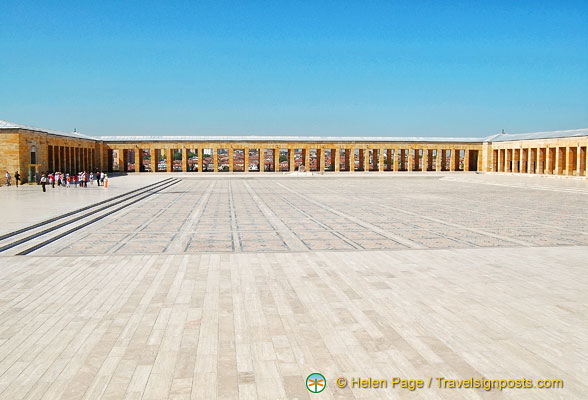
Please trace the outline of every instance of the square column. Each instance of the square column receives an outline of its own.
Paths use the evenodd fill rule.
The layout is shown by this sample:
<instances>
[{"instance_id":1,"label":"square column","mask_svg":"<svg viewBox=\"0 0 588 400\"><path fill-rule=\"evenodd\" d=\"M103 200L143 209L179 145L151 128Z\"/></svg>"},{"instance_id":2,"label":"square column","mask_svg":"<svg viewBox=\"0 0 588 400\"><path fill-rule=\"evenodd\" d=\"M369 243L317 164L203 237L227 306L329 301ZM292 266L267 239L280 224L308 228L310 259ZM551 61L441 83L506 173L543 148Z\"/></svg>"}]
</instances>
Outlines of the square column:
<instances>
[{"instance_id":1,"label":"square column","mask_svg":"<svg viewBox=\"0 0 588 400\"><path fill-rule=\"evenodd\" d=\"M354 172L355 164L355 159L354 150L353 148L349 149L350 148L346 149L345 148L345 153L346 165L349 172Z\"/></svg>"},{"instance_id":2,"label":"square column","mask_svg":"<svg viewBox=\"0 0 588 400\"><path fill-rule=\"evenodd\" d=\"M370 150L366 148L367 149L363 150L363 169L365 172L369 172L370 170Z\"/></svg>"},{"instance_id":3,"label":"square column","mask_svg":"<svg viewBox=\"0 0 588 400\"><path fill-rule=\"evenodd\" d=\"M203 149L204 148L200 147L198 148L197 149L198 156L197 163L198 173L202 173L203 171Z\"/></svg>"},{"instance_id":4,"label":"square column","mask_svg":"<svg viewBox=\"0 0 588 400\"><path fill-rule=\"evenodd\" d=\"M249 148L245 148L243 149L244 153L244 172L249 172Z\"/></svg>"},{"instance_id":5,"label":"square column","mask_svg":"<svg viewBox=\"0 0 588 400\"><path fill-rule=\"evenodd\" d=\"M303 148L302 151L303 164L305 169L305 171L310 171L310 149L308 148Z\"/></svg>"},{"instance_id":6,"label":"square column","mask_svg":"<svg viewBox=\"0 0 588 400\"><path fill-rule=\"evenodd\" d=\"M504 171L507 172L511 172L511 170L512 154L513 150L509 149L505 149L505 166Z\"/></svg>"},{"instance_id":7,"label":"square column","mask_svg":"<svg viewBox=\"0 0 588 400\"><path fill-rule=\"evenodd\" d=\"M172 165L173 161L173 157L174 153L173 149L165 149L166 159L166 168L167 172L172 172L173 170Z\"/></svg>"},{"instance_id":8,"label":"square column","mask_svg":"<svg viewBox=\"0 0 588 400\"><path fill-rule=\"evenodd\" d=\"M231 173L234 172L234 149L229 147L227 150L228 152L229 172Z\"/></svg>"},{"instance_id":9,"label":"square column","mask_svg":"<svg viewBox=\"0 0 588 400\"><path fill-rule=\"evenodd\" d=\"M280 172L280 150L279 148L275 148L273 149L274 163L274 172Z\"/></svg>"},{"instance_id":10,"label":"square column","mask_svg":"<svg viewBox=\"0 0 588 400\"><path fill-rule=\"evenodd\" d=\"M520 149L513 149L513 159L512 172L517 173L519 172L520 152Z\"/></svg>"},{"instance_id":11,"label":"square column","mask_svg":"<svg viewBox=\"0 0 588 400\"><path fill-rule=\"evenodd\" d=\"M384 165L384 150L385 149L381 148L377 150L378 152L378 170L379 172L383 172L385 170Z\"/></svg>"},{"instance_id":12,"label":"square column","mask_svg":"<svg viewBox=\"0 0 588 400\"><path fill-rule=\"evenodd\" d=\"M151 172L155 172L157 171L158 161L159 151L160 150L151 148L150 151L150 164Z\"/></svg>"},{"instance_id":13,"label":"square column","mask_svg":"<svg viewBox=\"0 0 588 400\"><path fill-rule=\"evenodd\" d=\"M569 176L572 176L574 172L574 164L576 160L576 159L573 148L569 146L565 148L566 155L565 160L565 174Z\"/></svg>"},{"instance_id":14,"label":"square column","mask_svg":"<svg viewBox=\"0 0 588 400\"><path fill-rule=\"evenodd\" d=\"M441 172L442 170L442 166L445 160L443 159L445 158L444 154L444 150L437 149L436 163L435 169L437 172Z\"/></svg>"},{"instance_id":15,"label":"square column","mask_svg":"<svg viewBox=\"0 0 588 400\"><path fill-rule=\"evenodd\" d=\"M399 149L400 148L395 148L394 151L393 165L393 169L395 172L399 172L399 167L401 164L401 157L403 157L403 150Z\"/></svg>"},{"instance_id":16,"label":"square column","mask_svg":"<svg viewBox=\"0 0 588 400\"><path fill-rule=\"evenodd\" d=\"M552 164L553 166L553 155L551 150L552 149L548 147L546 150L546 159L545 163L546 165L545 169L547 174L551 174L553 169Z\"/></svg>"},{"instance_id":17,"label":"square column","mask_svg":"<svg viewBox=\"0 0 588 400\"><path fill-rule=\"evenodd\" d=\"M458 154L456 149L451 149L450 170L451 171L455 171L456 169L457 161L456 163L457 154Z\"/></svg>"},{"instance_id":18,"label":"square column","mask_svg":"<svg viewBox=\"0 0 588 400\"><path fill-rule=\"evenodd\" d=\"M582 176L585 172L586 174L586 152L587 148L583 146L578 146L577 153L577 176Z\"/></svg>"},{"instance_id":19,"label":"square column","mask_svg":"<svg viewBox=\"0 0 588 400\"><path fill-rule=\"evenodd\" d=\"M467 149L465 150L464 151L464 171L468 171L470 170L469 165L470 157L469 150Z\"/></svg>"},{"instance_id":20,"label":"square column","mask_svg":"<svg viewBox=\"0 0 588 400\"><path fill-rule=\"evenodd\" d=\"M182 157L182 172L187 172L188 168L188 150L187 148L183 148L181 149Z\"/></svg>"},{"instance_id":21,"label":"square column","mask_svg":"<svg viewBox=\"0 0 588 400\"><path fill-rule=\"evenodd\" d=\"M334 168L331 169L338 173L340 170L340 149L338 148L332 150L332 161L334 165Z\"/></svg>"},{"instance_id":22,"label":"square column","mask_svg":"<svg viewBox=\"0 0 588 400\"><path fill-rule=\"evenodd\" d=\"M294 159L295 153L295 149L288 148L288 167L290 172L294 172L295 170L295 157Z\"/></svg>"},{"instance_id":23,"label":"square column","mask_svg":"<svg viewBox=\"0 0 588 400\"><path fill-rule=\"evenodd\" d=\"M537 148L535 154L536 158L535 167L535 173L538 174L543 174L544 172L544 161L543 150L545 149Z\"/></svg>"},{"instance_id":24,"label":"square column","mask_svg":"<svg viewBox=\"0 0 588 400\"><path fill-rule=\"evenodd\" d=\"M562 174L563 166L563 156L565 148L557 147L556 146L555 155L555 174L558 175Z\"/></svg>"},{"instance_id":25,"label":"square column","mask_svg":"<svg viewBox=\"0 0 588 400\"><path fill-rule=\"evenodd\" d=\"M141 172L142 168L142 149L138 148L135 148L135 172Z\"/></svg>"},{"instance_id":26,"label":"square column","mask_svg":"<svg viewBox=\"0 0 588 400\"><path fill-rule=\"evenodd\" d=\"M408 149L408 166L407 170L410 172L411 171L413 171L414 161L414 156L415 150L413 149Z\"/></svg>"},{"instance_id":27,"label":"square column","mask_svg":"<svg viewBox=\"0 0 588 400\"><path fill-rule=\"evenodd\" d=\"M320 172L324 172L325 170L325 161L324 150L322 149L317 149L317 156L319 160L319 170Z\"/></svg>"},{"instance_id":28,"label":"square column","mask_svg":"<svg viewBox=\"0 0 588 400\"><path fill-rule=\"evenodd\" d=\"M259 168L258 168L260 173L266 172L265 171L265 149L263 148L259 148L258 151Z\"/></svg>"},{"instance_id":29,"label":"square column","mask_svg":"<svg viewBox=\"0 0 588 400\"><path fill-rule=\"evenodd\" d=\"M530 148L526 150L526 155L527 159L526 160L527 164L526 168L526 172L530 174L533 173L534 173L533 162L533 161L535 158L533 152L535 150Z\"/></svg>"},{"instance_id":30,"label":"square column","mask_svg":"<svg viewBox=\"0 0 588 400\"><path fill-rule=\"evenodd\" d=\"M213 148L213 172L218 172L218 148Z\"/></svg>"}]
</instances>

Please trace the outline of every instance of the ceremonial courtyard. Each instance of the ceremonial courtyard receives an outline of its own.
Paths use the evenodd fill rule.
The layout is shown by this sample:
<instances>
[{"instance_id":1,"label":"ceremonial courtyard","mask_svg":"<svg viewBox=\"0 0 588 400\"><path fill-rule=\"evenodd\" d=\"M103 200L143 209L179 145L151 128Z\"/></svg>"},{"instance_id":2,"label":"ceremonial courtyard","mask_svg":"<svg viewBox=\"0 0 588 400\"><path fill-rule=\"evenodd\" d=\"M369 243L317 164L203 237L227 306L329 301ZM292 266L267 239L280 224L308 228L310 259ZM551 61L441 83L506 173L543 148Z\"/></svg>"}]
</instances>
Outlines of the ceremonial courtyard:
<instances>
[{"instance_id":1,"label":"ceremonial courtyard","mask_svg":"<svg viewBox=\"0 0 588 400\"><path fill-rule=\"evenodd\" d=\"M0 232L0 399L296 399L328 398L487 399L583 399L588 391L585 375L588 362L588 280L585 270L588 257L588 182L584 176L561 177L531 174L408 171L402 174L365 172L333 174L295 172L282 174L162 173L112 174L107 188L91 184L86 188L50 188L44 194L37 185L0 188L4 217ZM438 388L436 379L530 379L534 388L493 390ZM398 388L351 388L352 378L393 379L423 379L425 387L414 391ZM317 395L306 388L306 378L317 371L326 377L326 389ZM537 388L538 380L551 382L560 388ZM349 381L344 388L336 384L341 376Z\"/></svg>"}]
</instances>

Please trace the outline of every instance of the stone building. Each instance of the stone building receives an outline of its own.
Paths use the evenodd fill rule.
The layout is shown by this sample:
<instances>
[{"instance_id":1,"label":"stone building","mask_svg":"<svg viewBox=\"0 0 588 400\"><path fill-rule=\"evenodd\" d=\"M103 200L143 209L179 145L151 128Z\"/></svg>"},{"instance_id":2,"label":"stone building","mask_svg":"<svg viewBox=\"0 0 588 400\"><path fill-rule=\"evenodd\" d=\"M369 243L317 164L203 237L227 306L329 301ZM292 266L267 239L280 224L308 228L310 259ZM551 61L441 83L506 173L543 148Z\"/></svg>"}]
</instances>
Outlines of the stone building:
<instances>
[{"instance_id":1,"label":"stone building","mask_svg":"<svg viewBox=\"0 0 588 400\"><path fill-rule=\"evenodd\" d=\"M586 152L588 144L588 129L517 134L499 134L484 138L367 137L293 137L247 136L230 137L216 136L114 136L92 137L75 132L67 133L25 126L0 120L0 159L1 181L3 185L5 171L20 171L24 182L38 181L40 173L47 171L75 172L100 170L126 172L195 172L290 172L298 170L325 172L352 172L357 171L390 172L413 171L467 171L548 174L586 177Z\"/></svg>"}]
</instances>

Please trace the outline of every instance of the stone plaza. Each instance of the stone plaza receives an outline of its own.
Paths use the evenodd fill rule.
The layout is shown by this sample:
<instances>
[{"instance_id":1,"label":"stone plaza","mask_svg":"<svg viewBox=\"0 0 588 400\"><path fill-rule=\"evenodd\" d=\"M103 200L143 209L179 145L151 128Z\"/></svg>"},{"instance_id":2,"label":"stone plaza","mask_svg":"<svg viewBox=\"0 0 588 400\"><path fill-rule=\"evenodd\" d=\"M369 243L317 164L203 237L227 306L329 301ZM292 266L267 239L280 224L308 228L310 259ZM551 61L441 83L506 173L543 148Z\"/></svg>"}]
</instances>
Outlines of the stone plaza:
<instances>
[{"instance_id":1,"label":"stone plaza","mask_svg":"<svg viewBox=\"0 0 588 400\"><path fill-rule=\"evenodd\" d=\"M500 399L583 399L588 391L585 375L588 365L588 214L588 182L583 176L565 177L495 173L463 172L384 174L369 173L209 174L176 173L112 175L109 187L51 188L43 194L37 186L0 188L6 223L0 227L0 284L0 399L308 399L315 398ZM116 202L118 209L71 218L76 229L58 228L32 250L26 242L10 245L29 233L7 237L10 233L98 202ZM493 390L438 388L436 377L451 379L531 379L534 388ZM350 387L353 378L390 380L395 377L425 381L422 389ZM307 391L306 377L315 372L325 375L327 387L318 395ZM135 199L114 198L167 179L171 180ZM537 388L539 380L564 382L561 388ZM349 384L339 388L335 380L346 377Z\"/></svg>"}]
</instances>

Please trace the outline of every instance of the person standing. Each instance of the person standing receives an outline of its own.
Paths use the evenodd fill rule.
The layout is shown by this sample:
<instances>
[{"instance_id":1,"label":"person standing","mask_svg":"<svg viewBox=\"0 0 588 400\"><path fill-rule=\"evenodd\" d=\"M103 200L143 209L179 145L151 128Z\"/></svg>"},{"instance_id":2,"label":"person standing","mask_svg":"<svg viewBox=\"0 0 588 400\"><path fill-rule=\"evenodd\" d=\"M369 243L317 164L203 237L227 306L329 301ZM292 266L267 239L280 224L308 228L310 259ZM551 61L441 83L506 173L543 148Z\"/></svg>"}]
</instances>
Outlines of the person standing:
<instances>
[{"instance_id":1,"label":"person standing","mask_svg":"<svg viewBox=\"0 0 588 400\"><path fill-rule=\"evenodd\" d=\"M52 172L50 175L49 173L49 183L51 184L52 188L55 188L55 176Z\"/></svg>"},{"instance_id":2,"label":"person standing","mask_svg":"<svg viewBox=\"0 0 588 400\"><path fill-rule=\"evenodd\" d=\"M46 187L47 179L44 173L43 173L41 177L40 181L42 188L43 192L46 192Z\"/></svg>"},{"instance_id":3,"label":"person standing","mask_svg":"<svg viewBox=\"0 0 588 400\"><path fill-rule=\"evenodd\" d=\"M14 175L15 179L16 186L18 189L20 179L20 175L18 171L16 171Z\"/></svg>"},{"instance_id":4,"label":"person standing","mask_svg":"<svg viewBox=\"0 0 588 400\"><path fill-rule=\"evenodd\" d=\"M11 177L11 176L9 172L7 170L5 175L6 181L6 186L11 186L11 181L10 183Z\"/></svg>"}]
</instances>

